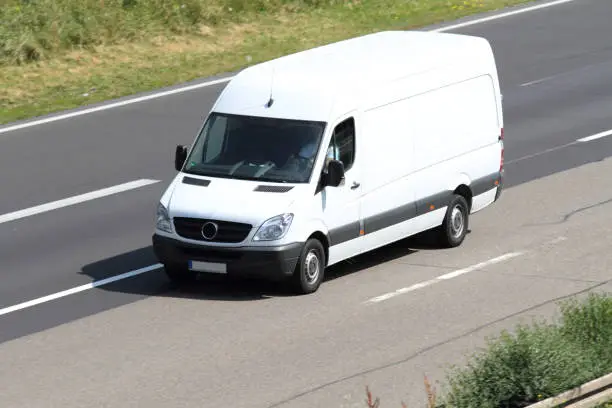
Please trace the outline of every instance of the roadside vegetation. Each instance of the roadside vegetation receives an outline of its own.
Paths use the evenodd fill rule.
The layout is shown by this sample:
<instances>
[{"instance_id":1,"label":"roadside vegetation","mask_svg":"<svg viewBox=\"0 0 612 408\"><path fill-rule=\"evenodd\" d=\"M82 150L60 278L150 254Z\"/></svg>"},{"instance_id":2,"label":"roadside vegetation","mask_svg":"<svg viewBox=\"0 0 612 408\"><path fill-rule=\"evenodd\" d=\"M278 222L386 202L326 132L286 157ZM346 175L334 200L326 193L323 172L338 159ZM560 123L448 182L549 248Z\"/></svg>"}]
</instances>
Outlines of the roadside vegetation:
<instances>
[{"instance_id":1,"label":"roadside vegetation","mask_svg":"<svg viewBox=\"0 0 612 408\"><path fill-rule=\"evenodd\" d=\"M427 379L425 379L426 408L517 408L526 406L557 395L612 372L612 297L610 293L591 294L581 301L574 299L560 303L560 317L552 322L540 321L527 325L517 325L513 331L503 331L498 337L487 340L486 347L481 352L473 354L465 366L452 368L448 374L443 395L436 395ZM366 393L366 405L371 408L381 406L368 389ZM605 403L602 408L611 407L612 403Z\"/></svg>"},{"instance_id":2,"label":"roadside vegetation","mask_svg":"<svg viewBox=\"0 0 612 408\"><path fill-rule=\"evenodd\" d=\"M0 0L0 124L7 122L109 99L222 73L233 72L251 64L326 43L372 32L389 29L410 29L486 11L528 2L527 0L180 0Z\"/></svg>"}]
</instances>

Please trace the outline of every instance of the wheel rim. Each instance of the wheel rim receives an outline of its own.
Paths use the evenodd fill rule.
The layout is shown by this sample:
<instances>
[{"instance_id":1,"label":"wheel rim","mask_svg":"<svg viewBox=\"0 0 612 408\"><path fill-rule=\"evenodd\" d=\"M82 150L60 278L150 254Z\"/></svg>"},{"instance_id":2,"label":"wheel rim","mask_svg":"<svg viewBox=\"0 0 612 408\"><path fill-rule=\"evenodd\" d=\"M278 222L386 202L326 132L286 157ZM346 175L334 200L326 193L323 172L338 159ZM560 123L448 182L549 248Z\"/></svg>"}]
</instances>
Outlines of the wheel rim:
<instances>
[{"instance_id":1,"label":"wheel rim","mask_svg":"<svg viewBox=\"0 0 612 408\"><path fill-rule=\"evenodd\" d=\"M308 284L311 284L317 281L320 273L320 262L319 258L314 250L310 250L306 256L305 261L304 267L305 271L305 278Z\"/></svg>"},{"instance_id":2,"label":"wheel rim","mask_svg":"<svg viewBox=\"0 0 612 408\"><path fill-rule=\"evenodd\" d=\"M461 210L460 206L455 206L451 213L450 227L452 236L456 239L462 235L464 228L464 224L465 224L463 211Z\"/></svg>"}]
</instances>

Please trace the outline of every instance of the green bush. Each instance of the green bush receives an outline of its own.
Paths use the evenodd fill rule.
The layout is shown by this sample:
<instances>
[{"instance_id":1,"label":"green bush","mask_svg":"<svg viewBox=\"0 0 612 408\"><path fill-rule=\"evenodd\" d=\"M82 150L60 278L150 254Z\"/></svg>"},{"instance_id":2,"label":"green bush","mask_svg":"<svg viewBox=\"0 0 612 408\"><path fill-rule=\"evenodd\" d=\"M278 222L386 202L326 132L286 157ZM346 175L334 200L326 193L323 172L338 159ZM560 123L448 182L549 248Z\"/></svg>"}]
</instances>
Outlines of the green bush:
<instances>
[{"instance_id":1,"label":"green bush","mask_svg":"<svg viewBox=\"0 0 612 408\"><path fill-rule=\"evenodd\" d=\"M511 333L505 331L498 337L488 341L485 351L475 355L466 367L452 370L448 377L448 391L441 399L441 407L466 408L518 408L561 393L612 371L612 297L605 294L591 294L583 303L574 300L561 303L561 319L555 324L535 323L529 326L520 325Z\"/></svg>"},{"instance_id":2,"label":"green bush","mask_svg":"<svg viewBox=\"0 0 612 408\"><path fill-rule=\"evenodd\" d=\"M597 371L602 375L612 372L612 296L596 295L590 295L586 302L581 303L576 300L568 301L561 305L562 313L561 329L564 336L576 343L581 344L586 353L591 353L591 358L596 364Z\"/></svg>"}]
</instances>

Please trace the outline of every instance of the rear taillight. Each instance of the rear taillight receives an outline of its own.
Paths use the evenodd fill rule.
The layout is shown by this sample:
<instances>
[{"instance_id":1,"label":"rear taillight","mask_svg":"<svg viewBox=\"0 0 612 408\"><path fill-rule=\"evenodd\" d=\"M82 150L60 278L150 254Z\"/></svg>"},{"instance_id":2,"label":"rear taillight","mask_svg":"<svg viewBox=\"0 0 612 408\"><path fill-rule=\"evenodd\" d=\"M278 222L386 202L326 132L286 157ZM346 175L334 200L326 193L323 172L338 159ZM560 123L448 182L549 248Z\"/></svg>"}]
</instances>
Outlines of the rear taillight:
<instances>
[{"instance_id":1,"label":"rear taillight","mask_svg":"<svg viewBox=\"0 0 612 408\"><path fill-rule=\"evenodd\" d=\"M499 171L501 172L503 170L504 162L504 130L505 129L501 128L501 132L499 137L499 141L501 145L500 165Z\"/></svg>"}]
</instances>

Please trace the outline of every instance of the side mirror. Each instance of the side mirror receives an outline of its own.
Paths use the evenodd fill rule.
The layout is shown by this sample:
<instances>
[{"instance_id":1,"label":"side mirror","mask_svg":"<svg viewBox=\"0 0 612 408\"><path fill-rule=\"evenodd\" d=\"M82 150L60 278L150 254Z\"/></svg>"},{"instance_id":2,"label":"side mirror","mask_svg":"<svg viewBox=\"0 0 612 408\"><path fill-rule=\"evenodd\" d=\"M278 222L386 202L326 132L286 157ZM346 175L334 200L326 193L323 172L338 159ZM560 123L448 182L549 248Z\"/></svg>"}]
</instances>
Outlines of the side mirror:
<instances>
[{"instance_id":1,"label":"side mirror","mask_svg":"<svg viewBox=\"0 0 612 408\"><path fill-rule=\"evenodd\" d=\"M343 181L345 176L343 163L337 160L333 160L328 163L327 170L326 181L325 183L327 186L336 187L340 186Z\"/></svg>"},{"instance_id":2,"label":"side mirror","mask_svg":"<svg viewBox=\"0 0 612 408\"><path fill-rule=\"evenodd\" d=\"M178 145L176 148L175 153L175 169L180 172L187 158L187 147L182 145Z\"/></svg>"}]
</instances>

